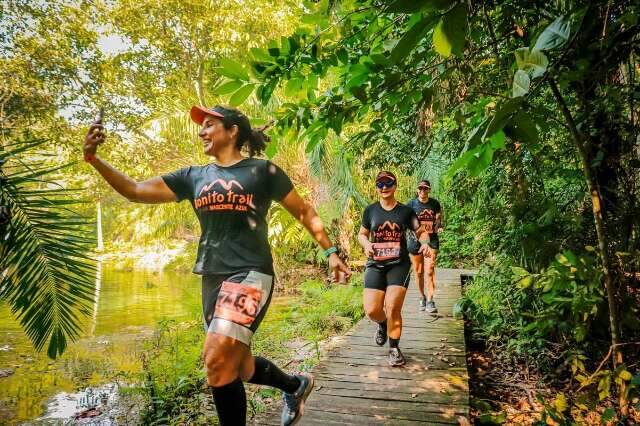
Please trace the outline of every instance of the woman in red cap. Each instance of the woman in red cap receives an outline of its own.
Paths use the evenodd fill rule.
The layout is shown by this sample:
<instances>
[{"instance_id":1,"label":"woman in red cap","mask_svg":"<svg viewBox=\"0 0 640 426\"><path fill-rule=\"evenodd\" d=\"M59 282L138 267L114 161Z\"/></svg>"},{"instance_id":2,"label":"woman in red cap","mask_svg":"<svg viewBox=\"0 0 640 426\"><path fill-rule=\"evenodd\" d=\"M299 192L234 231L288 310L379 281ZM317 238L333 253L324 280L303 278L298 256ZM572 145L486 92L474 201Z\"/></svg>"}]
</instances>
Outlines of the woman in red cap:
<instances>
[{"instance_id":1,"label":"woman in red cap","mask_svg":"<svg viewBox=\"0 0 640 426\"><path fill-rule=\"evenodd\" d=\"M194 273L202 275L203 316L206 335L203 355L208 379L221 425L242 425L246 423L246 398L243 381L280 388L284 393L282 425L290 425L298 421L303 413L305 401L314 386L313 377L308 374L288 375L266 358L252 356L250 345L252 337L266 313L273 291L274 269L268 238L266 217L272 201L279 202L302 223L325 251L335 279L340 272L350 276L351 272L338 256L315 210L299 196L288 176L276 165L267 160L254 158L264 151L268 139L262 130L252 129L248 118L238 110L219 106L211 109L195 106L191 110L191 119L202 127L199 133L205 154L214 157L214 162L203 166L191 166L141 182L136 182L95 155L97 147L105 141L104 127L98 121L91 126L85 138L84 149L85 158L117 192L133 202L148 203L178 202L188 199L198 217L202 230Z\"/></svg>"},{"instance_id":2,"label":"woman in red cap","mask_svg":"<svg viewBox=\"0 0 640 426\"><path fill-rule=\"evenodd\" d=\"M399 342L402 330L402 321L401 312L410 278L411 265L407 248L405 233L409 230L418 233L420 239L427 236L420 228L419 220L412 209L398 202L395 198L395 192L397 188L397 180L393 172L381 171L376 178L376 186L380 201L368 206L364 212L358 239L368 257L365 272L363 302L365 312L370 319L378 324L374 339L377 345L382 346L389 340L389 366L402 366L407 362L399 348ZM426 252L428 246L424 243L418 250L422 253Z\"/></svg>"}]
</instances>

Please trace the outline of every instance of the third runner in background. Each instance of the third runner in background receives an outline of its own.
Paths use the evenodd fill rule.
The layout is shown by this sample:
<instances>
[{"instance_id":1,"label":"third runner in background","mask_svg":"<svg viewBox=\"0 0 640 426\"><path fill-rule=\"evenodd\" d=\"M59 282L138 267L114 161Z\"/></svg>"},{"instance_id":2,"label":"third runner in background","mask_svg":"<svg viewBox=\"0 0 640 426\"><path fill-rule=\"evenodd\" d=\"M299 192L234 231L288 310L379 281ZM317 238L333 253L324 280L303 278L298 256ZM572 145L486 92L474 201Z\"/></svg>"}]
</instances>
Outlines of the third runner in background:
<instances>
[{"instance_id":1,"label":"third runner in background","mask_svg":"<svg viewBox=\"0 0 640 426\"><path fill-rule=\"evenodd\" d=\"M420 303L420 309L429 313L437 313L437 309L433 299L435 288L435 269L437 257L439 249L439 240L438 233L442 231L442 223L441 219L442 211L440 203L435 199L429 197L431 186L429 180L423 179L418 184L416 197L408 202L407 206L412 208L415 212L421 224L421 230L428 232L429 237L428 245L430 250L424 255L418 252L420 245L415 238L409 241L409 249L413 266L416 274L416 279L421 296ZM426 271L427 294L425 295L424 287L425 279L425 273Z\"/></svg>"}]
</instances>

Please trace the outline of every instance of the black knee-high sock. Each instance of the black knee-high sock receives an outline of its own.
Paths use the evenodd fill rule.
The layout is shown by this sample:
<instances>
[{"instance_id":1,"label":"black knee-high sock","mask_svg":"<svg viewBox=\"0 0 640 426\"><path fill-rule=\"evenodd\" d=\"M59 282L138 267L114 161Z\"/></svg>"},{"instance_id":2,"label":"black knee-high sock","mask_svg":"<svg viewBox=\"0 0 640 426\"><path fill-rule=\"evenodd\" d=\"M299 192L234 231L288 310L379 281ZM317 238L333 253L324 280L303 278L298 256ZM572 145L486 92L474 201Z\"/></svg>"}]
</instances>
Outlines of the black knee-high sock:
<instances>
[{"instance_id":1,"label":"black knee-high sock","mask_svg":"<svg viewBox=\"0 0 640 426\"><path fill-rule=\"evenodd\" d=\"M211 391L218 415L221 426L244 426L246 423L246 417L247 405L245 389L240 378L235 381L220 387L210 387Z\"/></svg>"},{"instance_id":2,"label":"black knee-high sock","mask_svg":"<svg viewBox=\"0 0 640 426\"><path fill-rule=\"evenodd\" d=\"M286 374L270 361L261 357L255 357L255 370L254 374L248 382L254 384L265 385L277 388L287 393L293 393L300 387L300 380L294 376Z\"/></svg>"}]
</instances>

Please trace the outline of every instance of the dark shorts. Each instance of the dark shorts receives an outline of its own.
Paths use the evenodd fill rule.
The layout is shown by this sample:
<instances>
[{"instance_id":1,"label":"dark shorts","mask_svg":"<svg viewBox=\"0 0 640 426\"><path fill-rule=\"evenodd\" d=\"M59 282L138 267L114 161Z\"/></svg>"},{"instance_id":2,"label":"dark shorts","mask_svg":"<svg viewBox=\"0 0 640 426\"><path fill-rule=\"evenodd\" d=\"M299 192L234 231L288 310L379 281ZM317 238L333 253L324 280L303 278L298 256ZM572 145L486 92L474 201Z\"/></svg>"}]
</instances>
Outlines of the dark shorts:
<instances>
[{"instance_id":1,"label":"dark shorts","mask_svg":"<svg viewBox=\"0 0 640 426\"><path fill-rule=\"evenodd\" d=\"M414 255L419 254L420 243L415 239L409 239L407 243L407 248L409 252ZM431 248L435 250L439 250L439 246L440 244L438 234L430 234L430 240L428 244Z\"/></svg>"},{"instance_id":2,"label":"dark shorts","mask_svg":"<svg viewBox=\"0 0 640 426\"><path fill-rule=\"evenodd\" d=\"M407 261L399 264L384 266L371 265L366 267L364 277L364 287L366 288L386 291L387 287L391 285L399 285L407 288L409 284L410 278L411 263Z\"/></svg>"},{"instance_id":3,"label":"dark shorts","mask_svg":"<svg viewBox=\"0 0 640 426\"><path fill-rule=\"evenodd\" d=\"M247 271L230 275L206 275L202 277L202 298L203 316L205 331L231 337L250 346L252 337L263 319L271 300L273 289L273 276L255 271Z\"/></svg>"}]
</instances>

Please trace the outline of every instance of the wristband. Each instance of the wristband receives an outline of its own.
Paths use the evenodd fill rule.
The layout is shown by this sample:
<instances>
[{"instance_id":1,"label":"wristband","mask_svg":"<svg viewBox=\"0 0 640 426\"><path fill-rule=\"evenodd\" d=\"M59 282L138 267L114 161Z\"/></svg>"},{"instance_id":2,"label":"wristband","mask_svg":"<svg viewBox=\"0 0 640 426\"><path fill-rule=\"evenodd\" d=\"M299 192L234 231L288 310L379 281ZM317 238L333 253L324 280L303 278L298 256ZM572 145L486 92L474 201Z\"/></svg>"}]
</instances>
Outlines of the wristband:
<instances>
[{"instance_id":1,"label":"wristband","mask_svg":"<svg viewBox=\"0 0 640 426\"><path fill-rule=\"evenodd\" d=\"M91 154L85 154L84 157L84 161L91 163L92 162L96 160L96 156Z\"/></svg>"},{"instance_id":2,"label":"wristband","mask_svg":"<svg viewBox=\"0 0 640 426\"><path fill-rule=\"evenodd\" d=\"M339 252L338 251L338 249L334 246L332 246L330 247L324 251L324 256L328 258L331 254Z\"/></svg>"}]
</instances>

